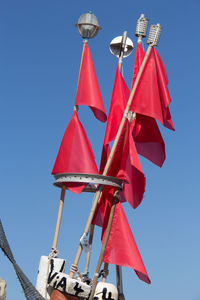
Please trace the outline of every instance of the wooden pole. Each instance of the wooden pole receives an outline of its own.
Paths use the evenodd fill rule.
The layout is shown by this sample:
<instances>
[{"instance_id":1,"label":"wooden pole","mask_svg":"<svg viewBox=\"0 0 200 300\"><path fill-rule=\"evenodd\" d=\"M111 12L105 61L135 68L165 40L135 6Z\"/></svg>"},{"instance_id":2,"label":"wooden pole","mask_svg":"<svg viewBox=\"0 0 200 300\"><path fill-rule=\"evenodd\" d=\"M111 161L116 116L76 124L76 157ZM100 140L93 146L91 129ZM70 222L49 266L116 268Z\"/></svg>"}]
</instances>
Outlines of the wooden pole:
<instances>
[{"instance_id":1,"label":"wooden pole","mask_svg":"<svg viewBox=\"0 0 200 300\"><path fill-rule=\"evenodd\" d=\"M118 300L125 300L125 298L123 292L122 276L122 267L117 265L116 268L116 274L117 284L118 296Z\"/></svg>"},{"instance_id":2,"label":"wooden pole","mask_svg":"<svg viewBox=\"0 0 200 300\"><path fill-rule=\"evenodd\" d=\"M52 250L56 250L57 246L58 237L60 228L61 221L63 208L64 202L65 193L65 189L66 188L62 187L60 203L59 202L59 207L57 220L55 232L54 237L52 248ZM78 89L78 85L80 76L81 69L83 57L85 46L86 42L87 44L87 40L86 38L83 42L83 46L81 60L79 71L78 81L77 85L77 89ZM78 105L74 105L74 111L78 111ZM56 255L56 252L55 253Z\"/></svg>"},{"instance_id":3,"label":"wooden pole","mask_svg":"<svg viewBox=\"0 0 200 300\"><path fill-rule=\"evenodd\" d=\"M103 269L104 273L103 278L102 277L102 282L106 282L106 281L108 274L108 270L109 264L108 263L104 263L104 271Z\"/></svg>"},{"instance_id":4,"label":"wooden pole","mask_svg":"<svg viewBox=\"0 0 200 300\"><path fill-rule=\"evenodd\" d=\"M83 46L81 58L80 66L79 70L79 74L78 79L77 86L76 95L77 93L78 87L80 76L81 69L83 58L84 51L85 47L85 45L88 41L89 40L85 39L83 41ZM79 108L78 105L74 105L74 111L78 111Z\"/></svg>"},{"instance_id":5,"label":"wooden pole","mask_svg":"<svg viewBox=\"0 0 200 300\"><path fill-rule=\"evenodd\" d=\"M153 45L149 45L141 66L136 78L135 82L130 94L126 108L115 139L109 156L106 165L104 169L103 175L106 176L114 155L118 142L122 132L123 127L125 123L132 101L134 95L139 81L145 66ZM88 234L90 226L92 222L98 203L99 199L100 199L103 187L103 185L100 185L98 191L97 191L93 201L92 207L85 228L84 233ZM78 265L78 264L82 251L82 247L80 243L73 263L73 265L79 266ZM69 275L72 279L73 277L73 272L70 271Z\"/></svg>"},{"instance_id":6,"label":"wooden pole","mask_svg":"<svg viewBox=\"0 0 200 300\"><path fill-rule=\"evenodd\" d=\"M60 228L61 221L63 209L65 193L65 187L62 187L60 200L59 205L58 214L57 219L55 232L54 237L52 248L52 250L56 250L57 248L58 237Z\"/></svg>"},{"instance_id":7,"label":"wooden pole","mask_svg":"<svg viewBox=\"0 0 200 300\"><path fill-rule=\"evenodd\" d=\"M92 285L91 293L89 299L89 300L93 300L94 295L100 270L105 252L106 247L109 237L111 228L114 215L116 205L119 200L118 201L118 196L119 190L116 190L115 193L114 198L111 209L106 231L102 245L102 246L98 262L96 269L96 271L93 278Z\"/></svg>"}]
</instances>

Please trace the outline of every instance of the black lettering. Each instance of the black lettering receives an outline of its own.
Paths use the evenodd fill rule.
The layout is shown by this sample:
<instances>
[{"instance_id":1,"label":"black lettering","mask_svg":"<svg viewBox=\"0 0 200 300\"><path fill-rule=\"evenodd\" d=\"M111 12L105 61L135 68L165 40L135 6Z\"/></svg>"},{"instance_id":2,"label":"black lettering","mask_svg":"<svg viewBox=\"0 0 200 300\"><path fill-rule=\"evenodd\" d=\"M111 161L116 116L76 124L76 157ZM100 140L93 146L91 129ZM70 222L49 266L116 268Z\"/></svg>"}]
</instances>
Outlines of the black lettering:
<instances>
[{"instance_id":1,"label":"black lettering","mask_svg":"<svg viewBox=\"0 0 200 300\"><path fill-rule=\"evenodd\" d=\"M59 287L62 288L63 292L67 291L66 290L67 280L66 282L66 277L62 277L62 278L58 284L56 288L58 289Z\"/></svg>"},{"instance_id":2,"label":"black lettering","mask_svg":"<svg viewBox=\"0 0 200 300\"><path fill-rule=\"evenodd\" d=\"M110 291L108 294L108 298L106 297L107 293L107 288L103 288L103 292L101 293L103 293L102 298L104 300L113 300L115 299L111 298L112 294Z\"/></svg>"},{"instance_id":3,"label":"black lettering","mask_svg":"<svg viewBox=\"0 0 200 300\"><path fill-rule=\"evenodd\" d=\"M76 284L74 288L75 292L76 291L75 295L76 297L79 293L84 292L84 291L85 290L81 289L81 285L79 288L79 284L77 281Z\"/></svg>"},{"instance_id":4,"label":"black lettering","mask_svg":"<svg viewBox=\"0 0 200 300\"><path fill-rule=\"evenodd\" d=\"M52 276L52 273L49 273L48 279L48 283L49 285L51 281L55 278L58 273L59 272L55 272Z\"/></svg>"},{"instance_id":5,"label":"black lettering","mask_svg":"<svg viewBox=\"0 0 200 300\"><path fill-rule=\"evenodd\" d=\"M61 267L60 272L63 272L65 267L65 261L63 261L63 263Z\"/></svg>"},{"instance_id":6,"label":"black lettering","mask_svg":"<svg viewBox=\"0 0 200 300\"><path fill-rule=\"evenodd\" d=\"M55 277L58 273L59 272L54 272L56 273L52 274L54 270L54 262L51 258L50 263L50 272L48 277L48 281L47 281L49 285L50 283Z\"/></svg>"}]
</instances>

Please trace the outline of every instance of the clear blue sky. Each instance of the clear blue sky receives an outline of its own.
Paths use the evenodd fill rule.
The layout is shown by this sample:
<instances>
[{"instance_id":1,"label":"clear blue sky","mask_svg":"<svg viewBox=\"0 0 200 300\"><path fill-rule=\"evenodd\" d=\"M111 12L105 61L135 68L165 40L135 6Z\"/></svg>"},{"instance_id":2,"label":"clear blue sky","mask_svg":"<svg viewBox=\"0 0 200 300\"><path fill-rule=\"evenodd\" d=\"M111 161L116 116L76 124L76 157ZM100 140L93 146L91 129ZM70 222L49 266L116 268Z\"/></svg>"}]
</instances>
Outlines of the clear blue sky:
<instances>
[{"instance_id":1,"label":"clear blue sky","mask_svg":"<svg viewBox=\"0 0 200 300\"><path fill-rule=\"evenodd\" d=\"M54 181L51 172L63 134L72 115L82 48L82 41L74 25L81 14L92 10L97 17L103 29L89 44L106 109L108 113L117 61L109 52L109 44L112 39L127 30L130 37L136 45L135 29L138 18L142 12L150 19L150 24L161 23L163 30L158 50L166 66L169 78L169 88L172 100L170 109L176 132L161 128L166 147L167 158L162 169L157 167L143 159L142 166L147 179L147 184L144 200L138 209L132 210L128 204L124 204L128 219L152 283L148 285L140 281L132 270L123 268L124 282L124 291L126 300L138 299L143 300L166 300L171 299L200 300L199 270L200 266L200 229L199 174L199 113L200 107L199 58L198 49L200 45L199 24L200 0L180 1L116 1L18 0L0 0L0 133L1 137L0 158L1 174L0 205L0 216L16 261L35 285L40 256L49 254L53 239L60 193L59 189L53 186ZM83 232L92 201L92 195L75 196L72 192L67 192L58 247L60 252L60 256L67 259L67 271L74 258L79 239ZM96 120L89 109L81 107L79 115L93 147L97 163L99 164L105 125ZM0 276L7 281L7 300L25 299L11 264L0 251ZM135 50L132 55L124 59L123 70L126 82L130 87L135 55ZM99 241L100 231L97 230L91 268L92 277L99 252ZM114 269L109 280L114 282Z\"/></svg>"}]
</instances>

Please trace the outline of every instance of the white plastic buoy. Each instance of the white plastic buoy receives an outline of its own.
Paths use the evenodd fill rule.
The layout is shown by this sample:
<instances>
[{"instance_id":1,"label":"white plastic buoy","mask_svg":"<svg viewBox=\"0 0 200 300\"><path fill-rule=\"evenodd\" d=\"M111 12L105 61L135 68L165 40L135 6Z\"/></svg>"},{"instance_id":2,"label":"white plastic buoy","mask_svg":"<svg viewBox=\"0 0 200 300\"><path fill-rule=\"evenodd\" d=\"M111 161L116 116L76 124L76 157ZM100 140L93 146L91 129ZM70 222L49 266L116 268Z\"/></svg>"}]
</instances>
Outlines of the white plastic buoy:
<instances>
[{"instance_id":1,"label":"white plastic buoy","mask_svg":"<svg viewBox=\"0 0 200 300\"><path fill-rule=\"evenodd\" d=\"M96 288L95 292L94 297L95 300L100 300L107 299L118 300L118 291L115 285L111 284L112 283L102 282L98 282Z\"/></svg>"},{"instance_id":2,"label":"white plastic buoy","mask_svg":"<svg viewBox=\"0 0 200 300\"><path fill-rule=\"evenodd\" d=\"M6 300L6 281L1 278L0 279L0 299L2 300Z\"/></svg>"},{"instance_id":3,"label":"white plastic buoy","mask_svg":"<svg viewBox=\"0 0 200 300\"><path fill-rule=\"evenodd\" d=\"M67 274L59 272L56 272L49 277L49 284L51 287L56 289L60 291L61 292L80 297L84 298L88 298L91 290L91 286L77 279L70 278Z\"/></svg>"},{"instance_id":4,"label":"white plastic buoy","mask_svg":"<svg viewBox=\"0 0 200 300\"><path fill-rule=\"evenodd\" d=\"M50 258L47 256L41 256L38 273L36 284L36 288L40 293L46 300L49 300L52 292L52 288L49 288L48 285L49 277L51 277L57 272L64 272L65 270L66 261L64 259L58 258Z\"/></svg>"}]
</instances>

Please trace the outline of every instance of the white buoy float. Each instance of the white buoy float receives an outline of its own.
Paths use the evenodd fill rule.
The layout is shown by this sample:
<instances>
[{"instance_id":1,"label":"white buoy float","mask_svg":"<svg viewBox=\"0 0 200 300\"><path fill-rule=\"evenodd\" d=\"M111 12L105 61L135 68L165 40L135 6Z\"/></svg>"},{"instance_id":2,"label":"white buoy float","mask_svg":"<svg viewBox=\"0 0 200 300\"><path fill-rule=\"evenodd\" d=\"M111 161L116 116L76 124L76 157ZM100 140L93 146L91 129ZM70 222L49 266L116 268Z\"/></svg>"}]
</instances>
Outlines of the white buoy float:
<instances>
[{"instance_id":1,"label":"white buoy float","mask_svg":"<svg viewBox=\"0 0 200 300\"><path fill-rule=\"evenodd\" d=\"M49 300L52 292L52 288L51 287L50 288L48 283L53 276L59 272L64 272L65 270L66 261L64 259L58 258L51 258L47 256L41 256L38 272L38 274L36 284L36 288L40 293L46 300Z\"/></svg>"},{"instance_id":2,"label":"white buoy float","mask_svg":"<svg viewBox=\"0 0 200 300\"><path fill-rule=\"evenodd\" d=\"M81 281L78 279L70 278L69 275L66 274L61 272L56 272L49 277L49 285L53 288L63 293L66 293L71 295L80 297L84 298L88 298L91 290L91 286L86 283Z\"/></svg>"},{"instance_id":3,"label":"white buoy float","mask_svg":"<svg viewBox=\"0 0 200 300\"><path fill-rule=\"evenodd\" d=\"M95 290L94 299L97 300L110 299L114 300L118 300L118 291L115 285L111 284L112 283L102 282L98 282Z\"/></svg>"}]
</instances>

